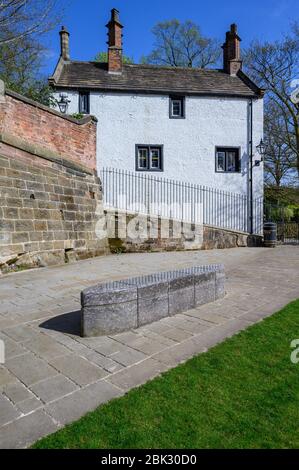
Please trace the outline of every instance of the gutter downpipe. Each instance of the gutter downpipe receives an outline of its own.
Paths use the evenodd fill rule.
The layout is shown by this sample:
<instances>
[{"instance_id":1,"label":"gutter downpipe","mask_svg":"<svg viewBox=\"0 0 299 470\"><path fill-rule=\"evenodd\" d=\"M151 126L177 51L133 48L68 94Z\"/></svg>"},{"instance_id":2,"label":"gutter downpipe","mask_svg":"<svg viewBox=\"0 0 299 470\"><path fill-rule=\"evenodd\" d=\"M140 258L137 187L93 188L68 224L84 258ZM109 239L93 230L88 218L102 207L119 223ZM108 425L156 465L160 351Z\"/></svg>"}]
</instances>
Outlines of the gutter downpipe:
<instances>
[{"instance_id":1,"label":"gutter downpipe","mask_svg":"<svg viewBox=\"0 0 299 470\"><path fill-rule=\"evenodd\" d=\"M253 234L253 99L251 99L249 103L249 107L250 113L249 112L250 125L249 130L250 128L249 143L249 213L250 231L249 229L250 234Z\"/></svg>"}]
</instances>

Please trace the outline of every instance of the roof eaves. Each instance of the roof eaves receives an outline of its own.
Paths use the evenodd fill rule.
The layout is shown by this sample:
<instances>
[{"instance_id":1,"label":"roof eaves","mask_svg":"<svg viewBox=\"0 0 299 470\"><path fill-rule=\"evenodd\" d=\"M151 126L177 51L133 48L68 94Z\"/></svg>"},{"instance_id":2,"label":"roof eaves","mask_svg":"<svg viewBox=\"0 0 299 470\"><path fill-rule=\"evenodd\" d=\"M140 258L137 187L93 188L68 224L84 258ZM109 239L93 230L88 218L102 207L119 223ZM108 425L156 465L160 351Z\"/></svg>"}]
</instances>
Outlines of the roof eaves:
<instances>
[{"instance_id":1,"label":"roof eaves","mask_svg":"<svg viewBox=\"0 0 299 470\"><path fill-rule=\"evenodd\" d=\"M90 85L76 85L62 84L56 83L56 89L71 89L78 90L87 89L93 91L125 93L159 94L168 95L172 93L174 94L176 93L183 94L187 96L200 96L231 97L246 98L259 96L254 91L246 93L238 92L228 92L219 90L217 91L192 91L184 89L158 89L130 87L118 87Z\"/></svg>"},{"instance_id":2,"label":"roof eaves","mask_svg":"<svg viewBox=\"0 0 299 470\"><path fill-rule=\"evenodd\" d=\"M60 57L55 68L53 75L48 78L48 81L49 85L53 85L52 86L57 84L62 73L64 66L67 62L60 56Z\"/></svg>"},{"instance_id":3,"label":"roof eaves","mask_svg":"<svg viewBox=\"0 0 299 470\"><path fill-rule=\"evenodd\" d=\"M258 98L263 98L265 93L265 90L257 86L241 69L238 73L238 77L251 89Z\"/></svg>"}]
</instances>

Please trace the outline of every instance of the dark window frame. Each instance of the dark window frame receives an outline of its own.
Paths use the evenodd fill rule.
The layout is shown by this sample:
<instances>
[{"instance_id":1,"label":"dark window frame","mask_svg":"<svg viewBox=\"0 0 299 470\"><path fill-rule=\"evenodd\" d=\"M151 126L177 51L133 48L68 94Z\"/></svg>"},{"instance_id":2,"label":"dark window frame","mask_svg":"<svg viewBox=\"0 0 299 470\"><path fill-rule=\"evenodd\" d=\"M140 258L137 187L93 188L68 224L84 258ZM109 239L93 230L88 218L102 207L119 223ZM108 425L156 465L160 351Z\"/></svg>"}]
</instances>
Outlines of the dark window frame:
<instances>
[{"instance_id":1,"label":"dark window frame","mask_svg":"<svg viewBox=\"0 0 299 470\"><path fill-rule=\"evenodd\" d=\"M169 118L172 119L185 119L185 96L179 95L170 95L169 98ZM180 101L181 103L181 115L179 116L174 116L172 113L172 105L173 101Z\"/></svg>"},{"instance_id":2,"label":"dark window frame","mask_svg":"<svg viewBox=\"0 0 299 470\"><path fill-rule=\"evenodd\" d=\"M90 114L90 92L87 90L82 90L80 91L79 92L79 103L78 107L80 115L81 114ZM88 97L87 102L87 111L83 110L82 109L82 104L81 99L82 95L86 95Z\"/></svg>"},{"instance_id":3,"label":"dark window frame","mask_svg":"<svg viewBox=\"0 0 299 470\"><path fill-rule=\"evenodd\" d=\"M233 174L240 173L241 171L241 157L240 159L241 153L241 147L223 146L216 146L215 149L215 172L221 174ZM227 153L229 152L236 152L237 154L237 167L236 171L228 171L227 168ZM223 171L217 169L217 153L220 152L224 152L225 154L225 170Z\"/></svg>"},{"instance_id":4,"label":"dark window frame","mask_svg":"<svg viewBox=\"0 0 299 470\"><path fill-rule=\"evenodd\" d=\"M164 145L162 144L136 144L135 147L135 169L136 171L147 172L163 172L164 170ZM157 147L160 151L160 167L158 168L150 168L150 158L148 157L147 168L140 168L138 164L138 160L139 156L138 154L139 148L146 148L148 151L148 156L150 155L150 150L153 149L157 149Z\"/></svg>"}]
</instances>

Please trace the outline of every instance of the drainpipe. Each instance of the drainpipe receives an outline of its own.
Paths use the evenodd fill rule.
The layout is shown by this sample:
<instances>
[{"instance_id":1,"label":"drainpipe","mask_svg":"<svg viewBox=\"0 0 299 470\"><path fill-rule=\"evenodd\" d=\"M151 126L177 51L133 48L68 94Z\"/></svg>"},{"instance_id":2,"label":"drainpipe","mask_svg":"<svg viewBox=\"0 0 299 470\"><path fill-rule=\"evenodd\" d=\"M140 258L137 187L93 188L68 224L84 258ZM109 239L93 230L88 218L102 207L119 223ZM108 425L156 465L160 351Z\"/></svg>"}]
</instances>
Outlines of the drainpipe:
<instances>
[{"instance_id":1,"label":"drainpipe","mask_svg":"<svg viewBox=\"0 0 299 470\"><path fill-rule=\"evenodd\" d=\"M249 103L249 118L250 122L249 131L249 211L250 231L249 229L250 234L253 234L253 100L251 99Z\"/></svg>"}]
</instances>

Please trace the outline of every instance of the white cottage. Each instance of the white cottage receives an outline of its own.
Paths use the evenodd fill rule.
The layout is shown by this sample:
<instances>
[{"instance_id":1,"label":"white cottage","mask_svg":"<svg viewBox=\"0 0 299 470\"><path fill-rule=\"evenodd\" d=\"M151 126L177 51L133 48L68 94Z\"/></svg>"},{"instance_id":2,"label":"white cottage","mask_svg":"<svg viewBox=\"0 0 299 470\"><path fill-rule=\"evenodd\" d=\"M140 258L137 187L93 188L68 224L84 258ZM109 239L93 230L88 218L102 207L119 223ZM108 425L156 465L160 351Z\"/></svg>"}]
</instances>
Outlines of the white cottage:
<instances>
[{"instance_id":1,"label":"white cottage","mask_svg":"<svg viewBox=\"0 0 299 470\"><path fill-rule=\"evenodd\" d=\"M223 69L176 68L138 64L128 65L122 63L122 27L117 10L113 9L108 26L108 63L74 61L70 59L69 46L69 34L64 27L61 31L61 55L50 83L55 88L58 101L61 93L67 95L69 114L75 113L92 114L98 119L97 152L98 170L108 167L144 173L207 186L245 195L253 199L263 197L263 165L254 163L261 158L256 153L256 147L263 136L263 91L243 73L240 52L240 40L236 25L232 24L223 46Z\"/></svg>"}]
</instances>

